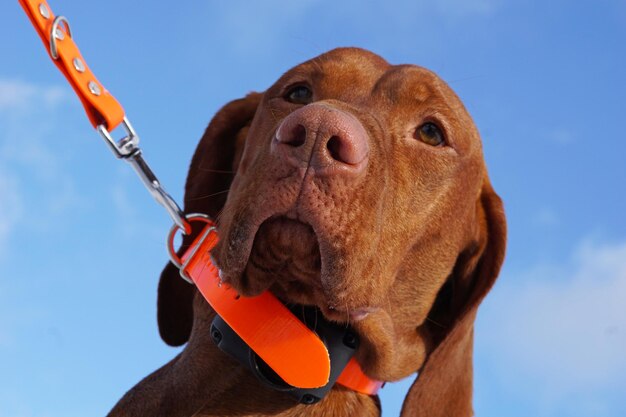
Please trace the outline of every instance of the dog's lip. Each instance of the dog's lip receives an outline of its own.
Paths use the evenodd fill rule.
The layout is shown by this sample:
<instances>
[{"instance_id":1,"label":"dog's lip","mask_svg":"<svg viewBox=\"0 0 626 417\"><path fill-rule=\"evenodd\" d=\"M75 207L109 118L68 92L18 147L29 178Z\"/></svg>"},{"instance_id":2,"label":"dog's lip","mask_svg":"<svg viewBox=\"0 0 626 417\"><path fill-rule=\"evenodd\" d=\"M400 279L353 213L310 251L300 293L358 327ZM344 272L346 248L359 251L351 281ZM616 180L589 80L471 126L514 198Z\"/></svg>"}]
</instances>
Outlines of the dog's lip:
<instances>
[{"instance_id":1,"label":"dog's lip","mask_svg":"<svg viewBox=\"0 0 626 417\"><path fill-rule=\"evenodd\" d=\"M220 224L217 225L217 232L221 239L217 246L226 245L220 250L213 250L211 254L211 259L214 265L218 268L220 275L220 279L224 282L232 282L233 278L242 275L250 258L254 239L262 223L273 215L269 214L245 225L239 224L235 225L239 229L234 232L232 229L225 233L221 230ZM241 233L241 229L248 229L248 233L238 242L236 242L237 236ZM221 256L223 252L225 256Z\"/></svg>"},{"instance_id":2,"label":"dog's lip","mask_svg":"<svg viewBox=\"0 0 626 417\"><path fill-rule=\"evenodd\" d=\"M323 314L328 318L335 321L344 322L358 322L364 320L371 314L379 310L379 307L367 306L352 308L338 308L332 305L328 305L326 306L319 306Z\"/></svg>"},{"instance_id":3,"label":"dog's lip","mask_svg":"<svg viewBox=\"0 0 626 417\"><path fill-rule=\"evenodd\" d=\"M285 219L298 222L312 227L314 234L318 237L314 227L309 223L304 220L293 210L283 213L276 213L263 216L250 223L246 226L249 230L243 240L239 243L239 247L235 249L236 245L228 241L224 242L228 247L223 249L228 262L221 262L220 254L215 252L210 255L213 263L218 269L221 281L227 283L237 282L237 278L243 275L251 256L253 247L259 231L264 223L279 219ZM232 239L233 231L231 230L228 235L224 235L225 239ZM218 235L221 235L218 226Z\"/></svg>"}]
</instances>

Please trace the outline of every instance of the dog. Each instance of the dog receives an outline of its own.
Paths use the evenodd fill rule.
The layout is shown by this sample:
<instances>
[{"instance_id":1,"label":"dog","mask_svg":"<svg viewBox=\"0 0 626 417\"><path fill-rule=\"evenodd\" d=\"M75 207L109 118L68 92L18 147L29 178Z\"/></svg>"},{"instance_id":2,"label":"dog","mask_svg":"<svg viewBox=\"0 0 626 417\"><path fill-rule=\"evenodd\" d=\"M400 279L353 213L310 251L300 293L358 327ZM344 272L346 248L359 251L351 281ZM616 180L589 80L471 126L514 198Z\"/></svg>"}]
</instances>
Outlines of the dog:
<instances>
[{"instance_id":1,"label":"dog","mask_svg":"<svg viewBox=\"0 0 626 417\"><path fill-rule=\"evenodd\" d=\"M225 105L212 119L192 159L185 190L185 211L205 213L216 219L220 240L211 254L223 280L243 296L255 296L268 289L284 302L313 306L328 320L353 327L361 342L355 356L367 376L382 381L394 381L418 373L403 403L402 416L472 416L472 368L473 324L478 305L495 282L505 255L506 225L503 204L491 186L484 161L479 134L468 112L453 91L435 73L415 65L392 65L373 53L357 48L338 48L292 68L264 93L253 93ZM379 397L361 394L336 385L325 399L314 405L301 405L285 394L263 386L250 372L217 348L208 332L215 313L194 287L181 280L177 268L168 263L161 275L158 292L158 324L163 341L173 346L187 344L178 356L133 387L111 411L110 416L380 416ZM186 248L200 232L197 226L182 242Z\"/></svg>"}]
</instances>

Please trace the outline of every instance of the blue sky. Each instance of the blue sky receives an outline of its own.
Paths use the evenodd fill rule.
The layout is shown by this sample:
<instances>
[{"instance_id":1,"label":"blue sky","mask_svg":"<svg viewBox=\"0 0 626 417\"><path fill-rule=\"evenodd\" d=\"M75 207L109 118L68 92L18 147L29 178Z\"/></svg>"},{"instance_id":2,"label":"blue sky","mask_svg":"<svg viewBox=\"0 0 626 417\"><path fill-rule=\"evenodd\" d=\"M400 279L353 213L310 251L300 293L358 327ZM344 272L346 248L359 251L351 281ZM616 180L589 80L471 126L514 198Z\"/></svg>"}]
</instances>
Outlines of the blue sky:
<instances>
[{"instance_id":1,"label":"blue sky","mask_svg":"<svg viewBox=\"0 0 626 417\"><path fill-rule=\"evenodd\" d=\"M52 0L52 10L69 18L76 41L97 77L119 98L142 138L145 155L170 192L180 201L186 168L203 129L219 106L252 90L263 91L291 66L336 46L361 46L375 51L393 63L416 63L436 71L459 93L480 129L493 184L506 203L510 234L507 260L497 285L479 311L475 339L475 407L477 416L626 416L626 178L624 120L626 105L626 3L622 1L548 1L460 0L379 2L367 1L262 1L153 2ZM157 278L166 258L163 242L170 220L143 190L130 169L114 159L88 123L78 102L47 56L16 0L1 2L5 39L0 45L0 376L0 417L103 415L128 388L177 353L159 340L155 316ZM387 385L381 393L386 416L395 416L410 381Z\"/></svg>"}]
</instances>

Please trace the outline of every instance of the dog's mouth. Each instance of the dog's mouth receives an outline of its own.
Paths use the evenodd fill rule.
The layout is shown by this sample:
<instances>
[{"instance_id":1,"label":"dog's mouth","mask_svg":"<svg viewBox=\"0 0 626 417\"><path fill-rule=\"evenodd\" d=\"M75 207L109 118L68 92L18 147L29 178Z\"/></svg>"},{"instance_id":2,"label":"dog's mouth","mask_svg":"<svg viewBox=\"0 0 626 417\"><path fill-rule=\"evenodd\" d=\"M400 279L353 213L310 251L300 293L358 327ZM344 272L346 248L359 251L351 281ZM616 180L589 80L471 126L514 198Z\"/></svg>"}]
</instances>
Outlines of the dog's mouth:
<instances>
[{"instance_id":1,"label":"dog's mouth","mask_svg":"<svg viewBox=\"0 0 626 417\"><path fill-rule=\"evenodd\" d=\"M275 284L287 290L291 297L298 300L287 300L294 302L310 296L312 292L321 291L320 273L322 261L317 237L313 229L310 225L295 219L291 219L285 216L275 216L268 219L261 224L254 236L252 246L246 267L241 277L240 283L242 292L255 294Z\"/></svg>"},{"instance_id":2,"label":"dog's mouth","mask_svg":"<svg viewBox=\"0 0 626 417\"><path fill-rule=\"evenodd\" d=\"M317 307L328 320L344 323L361 321L377 308L369 306L354 305L344 297L338 297L336 286L328 283L333 282L322 275L324 262L332 262L333 255L320 250L320 241L312 225L304 222L294 216L284 215L275 215L263 221L255 232L251 231L248 244L252 247L246 260L244 253L226 255L237 256L244 266L239 274L226 270L223 275L224 280L234 287L243 296L254 296L268 289L286 304L292 304Z\"/></svg>"}]
</instances>

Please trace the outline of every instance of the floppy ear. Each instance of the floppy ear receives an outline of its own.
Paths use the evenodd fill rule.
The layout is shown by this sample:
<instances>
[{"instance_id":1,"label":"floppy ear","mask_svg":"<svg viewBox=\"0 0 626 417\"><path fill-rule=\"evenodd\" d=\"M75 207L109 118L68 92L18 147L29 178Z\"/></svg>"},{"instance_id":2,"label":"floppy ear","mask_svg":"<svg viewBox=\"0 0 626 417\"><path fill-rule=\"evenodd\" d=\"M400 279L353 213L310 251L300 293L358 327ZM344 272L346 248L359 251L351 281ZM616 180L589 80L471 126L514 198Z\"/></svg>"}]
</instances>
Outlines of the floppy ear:
<instances>
[{"instance_id":1,"label":"floppy ear","mask_svg":"<svg viewBox=\"0 0 626 417\"><path fill-rule=\"evenodd\" d=\"M473 325L478 306L492 286L496 279L504 258L506 239L506 225L503 205L485 175L481 194L477 203L475 228L472 232L476 237L458 258L452 274L440 291L429 316L432 323L438 323L433 333L436 345L419 372L404 401L401 417L423 416L432 417L463 417L472 415L472 376Z\"/></svg>"},{"instance_id":2,"label":"floppy ear","mask_svg":"<svg viewBox=\"0 0 626 417\"><path fill-rule=\"evenodd\" d=\"M184 204L186 213L204 213L216 220L226 200L229 187L237 169L249 127L262 97L261 93L250 93L244 98L232 101L222 108L214 117L207 128L198 146L192 159L186 183ZM158 291L157 314L160 335L167 344L177 346L186 343L190 335L193 322L193 302L195 287L182 280L176 267L170 261L161 273ZM191 244L201 230L203 225L192 224L192 234L183 237L183 242L179 251L179 256Z\"/></svg>"}]
</instances>

